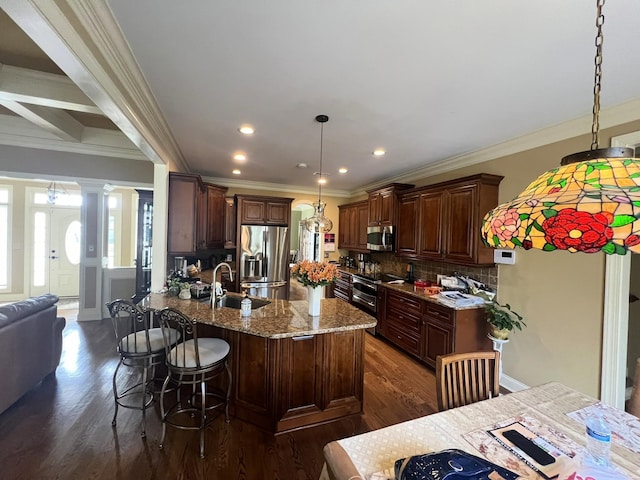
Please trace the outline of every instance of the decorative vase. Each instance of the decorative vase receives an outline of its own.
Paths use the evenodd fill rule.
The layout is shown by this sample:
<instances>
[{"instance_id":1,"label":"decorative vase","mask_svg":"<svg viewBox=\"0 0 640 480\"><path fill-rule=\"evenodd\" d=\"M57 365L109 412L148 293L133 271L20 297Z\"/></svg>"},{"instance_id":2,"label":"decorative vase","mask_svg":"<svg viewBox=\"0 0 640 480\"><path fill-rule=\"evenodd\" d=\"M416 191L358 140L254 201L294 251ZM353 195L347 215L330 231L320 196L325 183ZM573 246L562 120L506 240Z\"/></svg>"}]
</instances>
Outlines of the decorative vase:
<instances>
[{"instance_id":1,"label":"decorative vase","mask_svg":"<svg viewBox=\"0 0 640 480\"><path fill-rule=\"evenodd\" d=\"M191 299L191 293L190 288L184 288L179 291L178 297L185 300L187 299Z\"/></svg>"},{"instance_id":2,"label":"decorative vase","mask_svg":"<svg viewBox=\"0 0 640 480\"><path fill-rule=\"evenodd\" d=\"M308 301L308 311L309 315L314 316L320 316L322 293L323 295L323 288L320 286L315 287L308 284L307 289L308 293L307 297Z\"/></svg>"},{"instance_id":3,"label":"decorative vase","mask_svg":"<svg viewBox=\"0 0 640 480\"><path fill-rule=\"evenodd\" d=\"M497 339L501 340L505 340L509 338L510 330L506 328L504 329L499 329L495 327L491 327L490 332L490 336Z\"/></svg>"},{"instance_id":4,"label":"decorative vase","mask_svg":"<svg viewBox=\"0 0 640 480\"><path fill-rule=\"evenodd\" d=\"M180 291L180 288L178 287L169 287L168 290L169 296L178 296Z\"/></svg>"}]
</instances>

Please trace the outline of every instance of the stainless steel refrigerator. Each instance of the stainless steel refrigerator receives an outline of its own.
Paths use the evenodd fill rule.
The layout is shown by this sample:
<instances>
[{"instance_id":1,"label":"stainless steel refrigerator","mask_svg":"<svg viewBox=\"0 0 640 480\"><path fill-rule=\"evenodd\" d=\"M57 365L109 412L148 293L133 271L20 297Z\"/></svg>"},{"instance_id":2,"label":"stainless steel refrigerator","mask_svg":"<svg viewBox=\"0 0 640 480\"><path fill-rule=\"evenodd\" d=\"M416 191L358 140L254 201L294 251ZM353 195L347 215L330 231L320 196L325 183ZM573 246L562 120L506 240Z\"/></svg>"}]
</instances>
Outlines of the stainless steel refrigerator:
<instances>
[{"instance_id":1,"label":"stainless steel refrigerator","mask_svg":"<svg viewBox=\"0 0 640 480\"><path fill-rule=\"evenodd\" d=\"M242 290L248 290L248 294L268 298L279 298L284 299L288 298L289 260L289 244L288 227L275 226L242 225L240 235L240 256L239 260L240 276L240 286Z\"/></svg>"}]
</instances>

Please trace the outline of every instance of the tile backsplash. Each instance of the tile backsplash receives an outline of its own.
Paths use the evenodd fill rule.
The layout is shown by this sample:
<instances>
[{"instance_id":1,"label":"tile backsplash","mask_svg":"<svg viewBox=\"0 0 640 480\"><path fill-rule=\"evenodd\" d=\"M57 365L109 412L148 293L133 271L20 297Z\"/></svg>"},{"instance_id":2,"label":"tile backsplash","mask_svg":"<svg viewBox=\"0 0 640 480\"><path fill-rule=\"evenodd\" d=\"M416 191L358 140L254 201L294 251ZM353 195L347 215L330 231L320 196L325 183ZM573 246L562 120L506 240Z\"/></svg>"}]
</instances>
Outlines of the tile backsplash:
<instances>
[{"instance_id":1,"label":"tile backsplash","mask_svg":"<svg viewBox=\"0 0 640 480\"><path fill-rule=\"evenodd\" d=\"M456 272L461 275L466 276L483 283L490 287L496 292L498 280L498 267L474 267L451 264L443 262L422 260L416 261L397 257L392 253L372 253L370 260L380 262L382 272L403 276L406 276L407 266L411 262L413 265L415 279L419 278L435 282L437 279L437 275L452 275Z\"/></svg>"}]
</instances>

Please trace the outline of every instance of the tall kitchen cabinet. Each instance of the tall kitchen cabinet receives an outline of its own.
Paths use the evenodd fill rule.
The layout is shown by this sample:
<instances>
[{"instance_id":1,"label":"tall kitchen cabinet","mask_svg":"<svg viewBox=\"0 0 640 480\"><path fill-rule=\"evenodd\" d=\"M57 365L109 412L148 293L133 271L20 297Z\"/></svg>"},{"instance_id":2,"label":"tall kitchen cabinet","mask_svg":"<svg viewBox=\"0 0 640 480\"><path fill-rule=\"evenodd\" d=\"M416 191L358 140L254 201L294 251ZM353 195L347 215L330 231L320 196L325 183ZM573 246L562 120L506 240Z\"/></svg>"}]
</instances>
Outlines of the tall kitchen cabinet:
<instances>
[{"instance_id":1,"label":"tall kitchen cabinet","mask_svg":"<svg viewBox=\"0 0 640 480\"><path fill-rule=\"evenodd\" d=\"M225 194L228 188L202 182L201 177L197 175L178 173L170 173L169 180L167 250L169 254L193 254L199 249L222 248L225 242Z\"/></svg>"},{"instance_id":2,"label":"tall kitchen cabinet","mask_svg":"<svg viewBox=\"0 0 640 480\"><path fill-rule=\"evenodd\" d=\"M398 227L396 237L397 245L396 256L418 259L435 260L464 265L493 265L493 249L484 246L480 239L481 222L485 214L497 205L499 184L503 177L489 174L480 174L451 181L419 188L401 193L398 202Z\"/></svg>"},{"instance_id":3,"label":"tall kitchen cabinet","mask_svg":"<svg viewBox=\"0 0 640 480\"><path fill-rule=\"evenodd\" d=\"M338 248L356 251L368 251L367 244L367 228L369 220L369 204L368 200L361 201L338 206L339 210L339 221Z\"/></svg>"}]
</instances>

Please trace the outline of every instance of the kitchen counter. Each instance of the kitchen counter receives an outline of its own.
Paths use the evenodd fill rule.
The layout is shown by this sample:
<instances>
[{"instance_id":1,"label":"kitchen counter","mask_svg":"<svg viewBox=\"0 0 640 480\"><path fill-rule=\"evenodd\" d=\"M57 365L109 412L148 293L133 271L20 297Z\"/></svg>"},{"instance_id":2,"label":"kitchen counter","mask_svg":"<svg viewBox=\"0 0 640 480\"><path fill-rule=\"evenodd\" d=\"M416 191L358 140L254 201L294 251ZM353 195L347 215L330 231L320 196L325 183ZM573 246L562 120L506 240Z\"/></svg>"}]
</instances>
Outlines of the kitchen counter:
<instances>
[{"instance_id":1,"label":"kitchen counter","mask_svg":"<svg viewBox=\"0 0 640 480\"><path fill-rule=\"evenodd\" d=\"M221 338L229 343L231 350L228 361L232 372L233 386L230 402L233 417L246 421L275 433L289 431L329 422L362 412L364 385L364 329L376 326L376 320L358 309L337 299L322 299L320 317L309 317L307 301L272 300L271 304L252 310L251 317L242 317L239 310L226 307L211 309L209 303L152 293L140 302L141 306L157 310L167 307L175 308L197 321L199 335Z\"/></svg>"},{"instance_id":2,"label":"kitchen counter","mask_svg":"<svg viewBox=\"0 0 640 480\"><path fill-rule=\"evenodd\" d=\"M276 299L269 304L251 311L251 317L241 317L239 309L223 307L212 310L208 301L202 302L194 299L184 300L159 293L151 293L139 303L142 307L158 310L167 307L176 308L198 322L226 329L272 339L372 328L377 324L375 318L337 299L323 299L321 305L321 316L311 318L308 314L308 305L306 301L291 301Z\"/></svg>"},{"instance_id":3,"label":"kitchen counter","mask_svg":"<svg viewBox=\"0 0 640 480\"><path fill-rule=\"evenodd\" d=\"M452 307L449 305L439 301L437 295L426 295L423 288L419 288L416 292L412 284L396 284L382 283L380 286L408 294L416 298L424 300L456 310L470 310L484 308L482 305L476 306Z\"/></svg>"}]
</instances>

